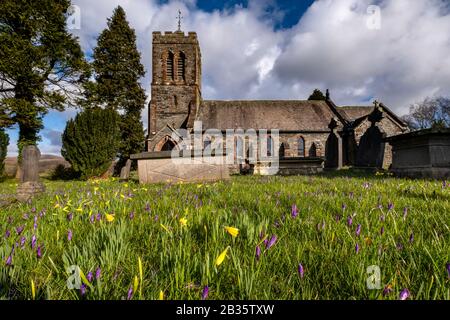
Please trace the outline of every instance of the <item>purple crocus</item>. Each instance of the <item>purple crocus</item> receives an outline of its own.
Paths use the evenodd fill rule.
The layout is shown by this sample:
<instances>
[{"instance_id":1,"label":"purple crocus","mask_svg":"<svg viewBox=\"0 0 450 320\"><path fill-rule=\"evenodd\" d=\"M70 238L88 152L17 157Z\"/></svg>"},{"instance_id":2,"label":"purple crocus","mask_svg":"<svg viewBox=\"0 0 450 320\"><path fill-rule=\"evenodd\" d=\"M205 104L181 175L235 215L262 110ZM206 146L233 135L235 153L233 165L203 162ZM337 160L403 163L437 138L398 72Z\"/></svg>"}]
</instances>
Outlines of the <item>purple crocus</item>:
<instances>
[{"instance_id":1,"label":"purple crocus","mask_svg":"<svg viewBox=\"0 0 450 320\"><path fill-rule=\"evenodd\" d=\"M393 291L391 286L389 285L385 286L385 287L383 291L383 296L387 296L393 292L391 291Z\"/></svg>"},{"instance_id":2,"label":"purple crocus","mask_svg":"<svg viewBox=\"0 0 450 320\"><path fill-rule=\"evenodd\" d=\"M206 286L203 288L202 295L202 300L206 300L208 298L209 292L209 288L210 287Z\"/></svg>"},{"instance_id":3,"label":"purple crocus","mask_svg":"<svg viewBox=\"0 0 450 320\"><path fill-rule=\"evenodd\" d=\"M91 215L89 220L91 221L89 222L93 224L95 221L95 215L93 214Z\"/></svg>"},{"instance_id":4,"label":"purple crocus","mask_svg":"<svg viewBox=\"0 0 450 320\"><path fill-rule=\"evenodd\" d=\"M388 206L388 211L389 211L393 210L394 206L394 204L393 203L389 203Z\"/></svg>"},{"instance_id":5,"label":"purple crocus","mask_svg":"<svg viewBox=\"0 0 450 320\"><path fill-rule=\"evenodd\" d=\"M380 231L380 234L383 235L385 231L385 230L384 226L383 226Z\"/></svg>"},{"instance_id":6,"label":"purple crocus","mask_svg":"<svg viewBox=\"0 0 450 320\"><path fill-rule=\"evenodd\" d=\"M446 264L446 268L448 275L449 280L450 278L450 263L448 263Z\"/></svg>"},{"instance_id":7,"label":"purple crocus","mask_svg":"<svg viewBox=\"0 0 450 320\"><path fill-rule=\"evenodd\" d=\"M406 220L408 213L408 209L406 206L403 210L403 219Z\"/></svg>"},{"instance_id":8,"label":"purple crocus","mask_svg":"<svg viewBox=\"0 0 450 320\"><path fill-rule=\"evenodd\" d=\"M259 245L256 247L256 252L255 256L257 261L259 261L261 254L261 249Z\"/></svg>"},{"instance_id":9,"label":"purple crocus","mask_svg":"<svg viewBox=\"0 0 450 320\"><path fill-rule=\"evenodd\" d=\"M11 266L12 264L12 255L9 255L6 261L6 266Z\"/></svg>"},{"instance_id":10,"label":"purple crocus","mask_svg":"<svg viewBox=\"0 0 450 320\"><path fill-rule=\"evenodd\" d=\"M352 226L353 222L353 218L350 216L348 216L347 221L348 226Z\"/></svg>"},{"instance_id":11,"label":"purple crocus","mask_svg":"<svg viewBox=\"0 0 450 320\"><path fill-rule=\"evenodd\" d=\"M33 235L31 241L31 248L34 249L36 244L36 242L37 240L35 235Z\"/></svg>"},{"instance_id":12,"label":"purple crocus","mask_svg":"<svg viewBox=\"0 0 450 320\"><path fill-rule=\"evenodd\" d=\"M356 232L355 232L357 237L359 237L361 233L361 228L362 228L361 224L358 224L357 229L356 227Z\"/></svg>"},{"instance_id":13,"label":"purple crocus","mask_svg":"<svg viewBox=\"0 0 450 320\"><path fill-rule=\"evenodd\" d=\"M16 232L18 236L19 235L23 232L24 228L24 226L20 226L16 228Z\"/></svg>"},{"instance_id":14,"label":"purple crocus","mask_svg":"<svg viewBox=\"0 0 450 320\"><path fill-rule=\"evenodd\" d=\"M133 220L135 216L135 213L133 212L131 212L129 216L130 220Z\"/></svg>"},{"instance_id":15,"label":"purple crocus","mask_svg":"<svg viewBox=\"0 0 450 320\"><path fill-rule=\"evenodd\" d=\"M399 300L407 300L410 296L410 291L406 288L401 291L399 296Z\"/></svg>"},{"instance_id":16,"label":"purple crocus","mask_svg":"<svg viewBox=\"0 0 450 320\"><path fill-rule=\"evenodd\" d=\"M84 296L86 294L86 290L87 288L86 284L82 283L84 284L81 284L80 288L80 292L81 296Z\"/></svg>"},{"instance_id":17,"label":"purple crocus","mask_svg":"<svg viewBox=\"0 0 450 320\"><path fill-rule=\"evenodd\" d=\"M101 269L99 266L96 270L96 272L95 277L97 281L101 276Z\"/></svg>"},{"instance_id":18,"label":"purple crocus","mask_svg":"<svg viewBox=\"0 0 450 320\"><path fill-rule=\"evenodd\" d=\"M5 238L9 238L11 233L10 232L9 230L6 230L5 234Z\"/></svg>"},{"instance_id":19,"label":"purple crocus","mask_svg":"<svg viewBox=\"0 0 450 320\"><path fill-rule=\"evenodd\" d=\"M38 218L36 215L34 218L34 227L33 225L34 229L35 230L36 230L38 226L37 224L37 220Z\"/></svg>"},{"instance_id":20,"label":"purple crocus","mask_svg":"<svg viewBox=\"0 0 450 320\"><path fill-rule=\"evenodd\" d=\"M355 251L357 255L358 254L360 250L360 247L358 243L357 243L355 247Z\"/></svg>"},{"instance_id":21,"label":"purple crocus","mask_svg":"<svg viewBox=\"0 0 450 320\"><path fill-rule=\"evenodd\" d=\"M68 233L68 241L71 241L73 236L73 234L72 230L69 230Z\"/></svg>"},{"instance_id":22,"label":"purple crocus","mask_svg":"<svg viewBox=\"0 0 450 320\"><path fill-rule=\"evenodd\" d=\"M69 222L73 220L73 213L70 213L67 215L67 219Z\"/></svg>"},{"instance_id":23,"label":"purple crocus","mask_svg":"<svg viewBox=\"0 0 450 320\"><path fill-rule=\"evenodd\" d=\"M345 204L342 204L342 210L345 211L347 207Z\"/></svg>"},{"instance_id":24,"label":"purple crocus","mask_svg":"<svg viewBox=\"0 0 450 320\"><path fill-rule=\"evenodd\" d=\"M127 300L131 300L133 296L133 291L132 287L130 287L127 294Z\"/></svg>"},{"instance_id":25,"label":"purple crocus","mask_svg":"<svg viewBox=\"0 0 450 320\"><path fill-rule=\"evenodd\" d=\"M295 218L298 216L298 209L296 205L297 204L293 204L291 210L291 215L294 219Z\"/></svg>"},{"instance_id":26,"label":"purple crocus","mask_svg":"<svg viewBox=\"0 0 450 320\"><path fill-rule=\"evenodd\" d=\"M92 281L94 277L92 272L88 272L87 276L86 277L89 282L93 282Z\"/></svg>"},{"instance_id":27,"label":"purple crocus","mask_svg":"<svg viewBox=\"0 0 450 320\"><path fill-rule=\"evenodd\" d=\"M96 220L99 221L103 218L102 217L101 213L98 213L96 216Z\"/></svg>"},{"instance_id":28,"label":"purple crocus","mask_svg":"<svg viewBox=\"0 0 450 320\"><path fill-rule=\"evenodd\" d=\"M21 247L23 248L25 244L26 240L26 238L25 237L21 237L20 244Z\"/></svg>"},{"instance_id":29,"label":"purple crocus","mask_svg":"<svg viewBox=\"0 0 450 320\"><path fill-rule=\"evenodd\" d=\"M414 241L414 235L412 232L409 238L409 242L412 244Z\"/></svg>"},{"instance_id":30,"label":"purple crocus","mask_svg":"<svg viewBox=\"0 0 450 320\"><path fill-rule=\"evenodd\" d=\"M156 223L159 219L159 216L157 215L155 215L154 219Z\"/></svg>"},{"instance_id":31,"label":"purple crocus","mask_svg":"<svg viewBox=\"0 0 450 320\"><path fill-rule=\"evenodd\" d=\"M267 242L266 249L268 250L275 244L277 240L277 236L275 235L273 235L268 243Z\"/></svg>"},{"instance_id":32,"label":"purple crocus","mask_svg":"<svg viewBox=\"0 0 450 320\"><path fill-rule=\"evenodd\" d=\"M302 264L299 264L298 269L298 273L301 279L302 278L304 277L304 268Z\"/></svg>"},{"instance_id":33,"label":"purple crocus","mask_svg":"<svg viewBox=\"0 0 450 320\"><path fill-rule=\"evenodd\" d=\"M42 256L42 249L40 244L37 248L37 257L39 260Z\"/></svg>"}]
</instances>

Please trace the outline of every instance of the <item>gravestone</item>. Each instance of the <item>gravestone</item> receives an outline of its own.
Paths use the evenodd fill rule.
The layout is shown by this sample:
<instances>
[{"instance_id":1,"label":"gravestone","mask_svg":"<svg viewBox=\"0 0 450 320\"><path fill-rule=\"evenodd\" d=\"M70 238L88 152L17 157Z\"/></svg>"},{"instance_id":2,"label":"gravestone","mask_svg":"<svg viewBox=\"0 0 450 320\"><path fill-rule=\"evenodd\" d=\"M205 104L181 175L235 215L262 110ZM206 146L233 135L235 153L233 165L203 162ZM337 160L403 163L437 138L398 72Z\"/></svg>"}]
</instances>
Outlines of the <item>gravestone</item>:
<instances>
[{"instance_id":1,"label":"gravestone","mask_svg":"<svg viewBox=\"0 0 450 320\"><path fill-rule=\"evenodd\" d=\"M120 178L120 180L128 180L130 176L130 174L132 162L129 158L126 162L125 166L121 169Z\"/></svg>"},{"instance_id":2,"label":"gravestone","mask_svg":"<svg viewBox=\"0 0 450 320\"><path fill-rule=\"evenodd\" d=\"M343 154L342 139L338 132L338 123L337 119L333 119L329 125L331 132L326 142L325 159L325 168L338 170L342 169L343 163Z\"/></svg>"},{"instance_id":3,"label":"gravestone","mask_svg":"<svg viewBox=\"0 0 450 320\"><path fill-rule=\"evenodd\" d=\"M384 139L386 138L386 134L380 130L376 124L380 122L383 118L383 111L379 108L376 102L376 107L374 111L369 115L368 119L371 123L370 128L365 132L360 141L357 154L356 165L357 167L366 168L382 168L383 164L385 148L385 144Z\"/></svg>"},{"instance_id":4,"label":"gravestone","mask_svg":"<svg viewBox=\"0 0 450 320\"><path fill-rule=\"evenodd\" d=\"M17 199L20 201L27 201L33 198L34 196L44 192L46 187L39 181L39 160L41 155L39 150L36 146L32 145L28 145L23 148L22 153L22 162L21 169L22 173L21 178L21 182L18 187L17 192Z\"/></svg>"}]
</instances>

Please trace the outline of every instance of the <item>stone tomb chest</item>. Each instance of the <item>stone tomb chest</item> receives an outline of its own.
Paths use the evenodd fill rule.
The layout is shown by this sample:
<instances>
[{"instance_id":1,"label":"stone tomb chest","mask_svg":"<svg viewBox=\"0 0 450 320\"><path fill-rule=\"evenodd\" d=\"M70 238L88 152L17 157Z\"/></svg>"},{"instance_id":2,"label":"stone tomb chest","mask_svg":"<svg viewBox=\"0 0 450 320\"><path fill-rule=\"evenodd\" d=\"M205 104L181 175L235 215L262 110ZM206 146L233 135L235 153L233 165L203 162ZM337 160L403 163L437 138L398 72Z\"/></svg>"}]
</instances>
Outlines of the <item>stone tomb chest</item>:
<instances>
[{"instance_id":1,"label":"stone tomb chest","mask_svg":"<svg viewBox=\"0 0 450 320\"><path fill-rule=\"evenodd\" d=\"M392 145L393 151L393 161L391 171L396 175L402 177L422 178L445 179L450 178L450 129L428 129L390 137L385 140Z\"/></svg>"}]
</instances>

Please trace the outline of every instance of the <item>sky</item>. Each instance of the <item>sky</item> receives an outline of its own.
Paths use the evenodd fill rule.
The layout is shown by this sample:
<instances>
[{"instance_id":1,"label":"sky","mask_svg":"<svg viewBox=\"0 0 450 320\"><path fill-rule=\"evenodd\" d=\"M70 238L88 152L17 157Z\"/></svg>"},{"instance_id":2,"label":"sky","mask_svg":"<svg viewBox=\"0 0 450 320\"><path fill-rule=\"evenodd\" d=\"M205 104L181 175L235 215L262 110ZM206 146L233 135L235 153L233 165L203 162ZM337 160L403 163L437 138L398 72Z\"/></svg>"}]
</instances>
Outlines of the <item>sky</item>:
<instances>
[{"instance_id":1,"label":"sky","mask_svg":"<svg viewBox=\"0 0 450 320\"><path fill-rule=\"evenodd\" d=\"M89 56L96 45L96 40L116 6L121 5L125 10L131 26L136 30L138 46L147 74L141 81L150 101L151 71L151 43L153 31L175 31L177 27L177 14L180 9L183 16L182 31L197 31L202 52L203 98L228 100L239 99L282 99L305 100L316 87L322 90L330 89L332 99L339 105L371 105L374 99L380 100L399 115L407 114L410 106L430 96L450 96L450 0L250 0L246 1L232 0L71 0L80 10L80 28L71 31L79 40L84 52ZM43 154L60 154L62 132L68 119L73 118L77 110L69 109L63 112L52 111L45 118L39 146ZM8 131L11 137L9 155L16 155L17 128ZM143 123L147 126L147 108L143 112Z\"/></svg>"}]
</instances>

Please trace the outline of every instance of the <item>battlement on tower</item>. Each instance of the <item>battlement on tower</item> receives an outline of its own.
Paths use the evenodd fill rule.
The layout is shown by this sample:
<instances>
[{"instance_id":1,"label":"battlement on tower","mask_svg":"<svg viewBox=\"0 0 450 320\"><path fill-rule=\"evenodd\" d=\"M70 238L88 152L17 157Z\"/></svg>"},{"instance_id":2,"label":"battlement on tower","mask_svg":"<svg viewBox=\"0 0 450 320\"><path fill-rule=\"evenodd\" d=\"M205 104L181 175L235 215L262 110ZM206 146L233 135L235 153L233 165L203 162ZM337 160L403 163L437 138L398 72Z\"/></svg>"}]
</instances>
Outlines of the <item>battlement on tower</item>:
<instances>
[{"instance_id":1,"label":"battlement on tower","mask_svg":"<svg viewBox=\"0 0 450 320\"><path fill-rule=\"evenodd\" d=\"M153 32L153 43L156 44L198 44L198 40L197 33L195 32L188 32L186 35L184 32L180 31L173 32L171 31L166 31L163 33L158 31L154 31L156 32Z\"/></svg>"}]
</instances>

